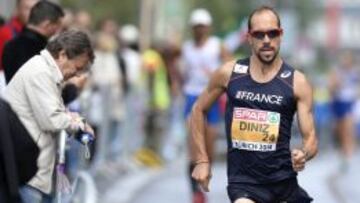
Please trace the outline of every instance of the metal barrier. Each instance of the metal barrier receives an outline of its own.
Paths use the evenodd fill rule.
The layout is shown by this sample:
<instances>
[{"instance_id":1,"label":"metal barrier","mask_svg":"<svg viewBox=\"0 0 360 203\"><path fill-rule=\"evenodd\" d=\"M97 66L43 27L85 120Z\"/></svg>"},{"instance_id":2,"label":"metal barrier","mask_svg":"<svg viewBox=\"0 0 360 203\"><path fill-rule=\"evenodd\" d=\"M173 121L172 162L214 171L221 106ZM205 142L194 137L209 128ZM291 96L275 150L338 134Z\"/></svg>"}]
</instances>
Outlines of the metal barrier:
<instances>
[{"instance_id":1,"label":"metal barrier","mask_svg":"<svg viewBox=\"0 0 360 203\"><path fill-rule=\"evenodd\" d=\"M69 136L68 135L65 130L62 130L59 135L58 140L58 154L56 166L56 179L55 202L58 203L78 202L85 203L93 203L97 202L97 193L96 186L91 174L87 171L82 171L78 173L76 178L73 184L71 184L67 177L65 173L66 159L65 152L66 154L66 143ZM88 150L85 150L85 154L89 152ZM88 155L84 154L85 158Z\"/></svg>"}]
</instances>

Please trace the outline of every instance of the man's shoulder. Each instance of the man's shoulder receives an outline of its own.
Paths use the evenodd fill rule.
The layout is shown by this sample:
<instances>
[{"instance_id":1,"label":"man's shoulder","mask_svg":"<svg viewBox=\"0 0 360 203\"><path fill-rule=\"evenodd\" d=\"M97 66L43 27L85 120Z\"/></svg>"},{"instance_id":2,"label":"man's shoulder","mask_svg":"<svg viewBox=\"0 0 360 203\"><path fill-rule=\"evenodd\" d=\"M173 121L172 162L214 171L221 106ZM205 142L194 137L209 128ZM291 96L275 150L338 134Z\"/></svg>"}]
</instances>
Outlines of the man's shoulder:
<instances>
[{"instance_id":1,"label":"man's shoulder","mask_svg":"<svg viewBox=\"0 0 360 203\"><path fill-rule=\"evenodd\" d=\"M12 78L9 83L7 89L9 89L8 92L13 92L13 90L21 86L27 86L31 84L35 81L45 81L47 77L48 78L51 77L46 68L46 64L47 63L42 61L39 55L33 57L26 62L21 67Z\"/></svg>"},{"instance_id":2,"label":"man's shoulder","mask_svg":"<svg viewBox=\"0 0 360 203\"><path fill-rule=\"evenodd\" d=\"M294 71L294 92L299 98L299 95L303 95L304 92L308 92L312 90L312 86L311 83L303 72L296 69Z\"/></svg>"},{"instance_id":3,"label":"man's shoulder","mask_svg":"<svg viewBox=\"0 0 360 203\"><path fill-rule=\"evenodd\" d=\"M39 54L37 55L35 55L30 58L26 64L29 64L38 65L42 67L46 67L49 66L49 65L45 59L44 57Z\"/></svg>"},{"instance_id":4,"label":"man's shoulder","mask_svg":"<svg viewBox=\"0 0 360 203\"><path fill-rule=\"evenodd\" d=\"M48 64L44 59L43 57L39 55L36 55L32 57L26 62L25 62L21 68L22 71L27 73L24 74L28 74L32 76L46 74L47 76L50 72L51 74L50 68L47 67L49 66Z\"/></svg>"},{"instance_id":5,"label":"man's shoulder","mask_svg":"<svg viewBox=\"0 0 360 203\"><path fill-rule=\"evenodd\" d=\"M22 47L23 50L23 47L27 47L24 43L23 38L22 40L19 35L14 38L13 38L6 42L6 44L4 46L4 52L8 51L9 50L13 51L14 50L19 49L17 48Z\"/></svg>"},{"instance_id":6,"label":"man's shoulder","mask_svg":"<svg viewBox=\"0 0 360 203\"><path fill-rule=\"evenodd\" d=\"M295 82L303 83L307 83L307 78L305 74L301 71L296 69L294 69L294 78Z\"/></svg>"},{"instance_id":7,"label":"man's shoulder","mask_svg":"<svg viewBox=\"0 0 360 203\"><path fill-rule=\"evenodd\" d=\"M32 49L35 47L33 46L38 46L38 42L36 41L35 41L27 36L22 34L20 34L14 38L10 40L6 43L6 46L9 46L13 48L19 48L27 50Z\"/></svg>"},{"instance_id":8,"label":"man's shoulder","mask_svg":"<svg viewBox=\"0 0 360 203\"><path fill-rule=\"evenodd\" d=\"M237 60L232 60L225 62L221 67L219 70L221 74L225 75L226 77L230 78L231 75L233 71L235 71L236 66L237 64Z\"/></svg>"},{"instance_id":9,"label":"man's shoulder","mask_svg":"<svg viewBox=\"0 0 360 203\"><path fill-rule=\"evenodd\" d=\"M212 79L215 83L220 85L225 88L227 88L229 82L235 65L236 64L236 60L232 60L227 62L225 62L218 70L217 69L213 75L213 79Z\"/></svg>"}]
</instances>

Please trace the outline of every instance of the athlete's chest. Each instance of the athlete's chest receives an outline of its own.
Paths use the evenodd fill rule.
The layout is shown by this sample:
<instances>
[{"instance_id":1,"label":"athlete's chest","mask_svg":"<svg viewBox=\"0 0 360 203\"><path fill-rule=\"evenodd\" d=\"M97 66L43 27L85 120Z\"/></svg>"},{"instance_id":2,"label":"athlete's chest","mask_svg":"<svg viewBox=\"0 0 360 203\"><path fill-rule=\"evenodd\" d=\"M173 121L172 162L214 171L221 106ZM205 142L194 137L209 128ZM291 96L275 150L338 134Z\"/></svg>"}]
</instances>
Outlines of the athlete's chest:
<instances>
[{"instance_id":1,"label":"athlete's chest","mask_svg":"<svg viewBox=\"0 0 360 203\"><path fill-rule=\"evenodd\" d=\"M241 77L237 78L230 82L227 88L228 101L232 106L237 107L248 107L274 111L280 113L288 111L290 106L294 105L294 96L292 87L289 86L279 79L275 78L269 82L264 84L255 82L251 79L249 75L242 75Z\"/></svg>"}]
</instances>

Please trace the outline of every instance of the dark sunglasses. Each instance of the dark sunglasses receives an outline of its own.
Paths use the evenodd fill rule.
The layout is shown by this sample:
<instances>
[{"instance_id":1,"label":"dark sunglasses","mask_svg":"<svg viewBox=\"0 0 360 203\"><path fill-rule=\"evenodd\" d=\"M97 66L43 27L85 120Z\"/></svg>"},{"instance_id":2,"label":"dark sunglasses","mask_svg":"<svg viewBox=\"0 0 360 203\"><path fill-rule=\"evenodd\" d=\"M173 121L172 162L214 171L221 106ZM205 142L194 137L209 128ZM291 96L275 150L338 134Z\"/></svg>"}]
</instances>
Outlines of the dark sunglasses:
<instances>
[{"instance_id":1,"label":"dark sunglasses","mask_svg":"<svg viewBox=\"0 0 360 203\"><path fill-rule=\"evenodd\" d=\"M262 40L265 38L265 34L266 35L271 39L277 38L278 37L282 34L283 30L281 29L271 29L273 30L263 31L252 31L251 30L250 35L253 37L257 39Z\"/></svg>"}]
</instances>

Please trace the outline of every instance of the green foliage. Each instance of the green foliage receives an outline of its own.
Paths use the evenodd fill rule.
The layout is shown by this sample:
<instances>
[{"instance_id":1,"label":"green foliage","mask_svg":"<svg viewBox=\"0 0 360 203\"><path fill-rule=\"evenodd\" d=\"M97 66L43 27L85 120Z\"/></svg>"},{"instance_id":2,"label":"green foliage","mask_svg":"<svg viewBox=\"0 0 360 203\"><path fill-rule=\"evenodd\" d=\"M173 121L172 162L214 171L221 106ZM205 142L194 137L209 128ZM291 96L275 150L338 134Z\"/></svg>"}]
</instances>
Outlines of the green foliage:
<instances>
[{"instance_id":1,"label":"green foliage","mask_svg":"<svg viewBox=\"0 0 360 203\"><path fill-rule=\"evenodd\" d=\"M100 20L107 17L113 17L117 22L121 24L126 23L132 23L137 24L139 20L139 4L140 0L62 0L61 3L63 6L77 10L78 9L84 9L89 11L92 16L94 20L94 26Z\"/></svg>"},{"instance_id":2,"label":"green foliage","mask_svg":"<svg viewBox=\"0 0 360 203\"><path fill-rule=\"evenodd\" d=\"M299 18L299 25L301 29L299 30L305 30L305 29L312 20L316 19L318 16L324 14L321 12L319 12L319 2L311 0L300 0L302 1L296 0L277 0L275 6L275 8L280 9L288 9L290 8L294 10Z\"/></svg>"},{"instance_id":3,"label":"green foliage","mask_svg":"<svg viewBox=\"0 0 360 203\"><path fill-rule=\"evenodd\" d=\"M301 28L305 28L310 21L315 17L318 11L312 0L276 0L278 1L272 0L178 0L180 4L184 4L187 12L185 14L185 22L187 22L189 14L193 8L206 8L211 12L214 21L213 28L215 33L221 36L230 31L238 28L243 19L245 19L255 7L262 5L268 5L273 6L278 9L294 8L300 18L300 24ZM94 24L103 18L108 17L112 17L120 23L131 23L138 24L139 22L140 4L141 0L61 0L60 2L66 7L77 9L85 9L90 12L94 19Z\"/></svg>"}]
</instances>

